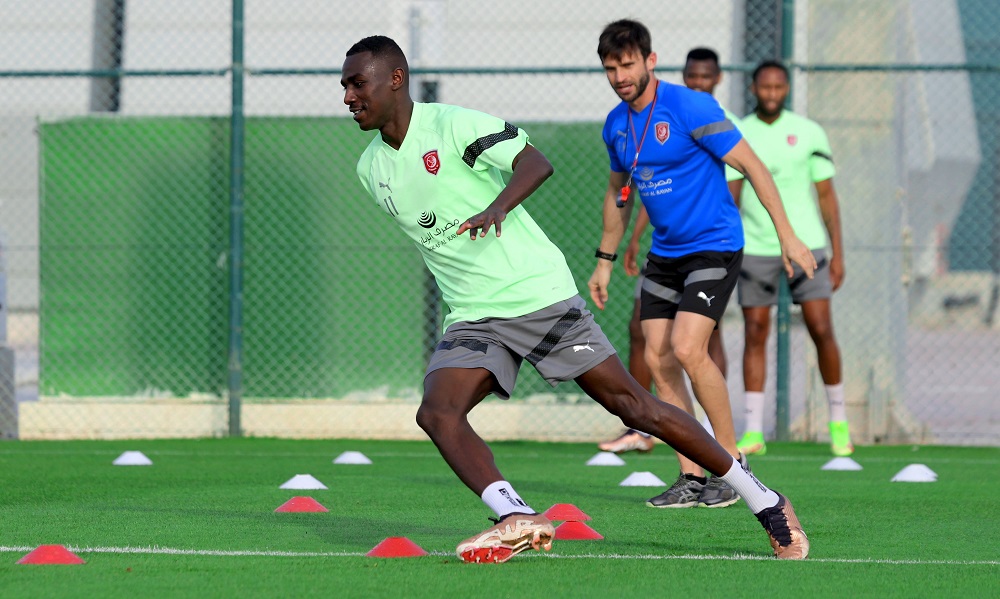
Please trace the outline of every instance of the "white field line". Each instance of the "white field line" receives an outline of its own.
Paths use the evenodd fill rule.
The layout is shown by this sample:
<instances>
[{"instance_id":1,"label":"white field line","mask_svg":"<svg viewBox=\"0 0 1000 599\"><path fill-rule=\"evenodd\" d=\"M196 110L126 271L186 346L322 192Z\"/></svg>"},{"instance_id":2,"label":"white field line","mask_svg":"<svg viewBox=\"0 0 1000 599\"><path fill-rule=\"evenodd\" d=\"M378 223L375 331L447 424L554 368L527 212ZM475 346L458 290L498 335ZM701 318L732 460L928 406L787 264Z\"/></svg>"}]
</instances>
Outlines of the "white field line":
<instances>
[{"instance_id":1,"label":"white field line","mask_svg":"<svg viewBox=\"0 0 1000 599\"><path fill-rule=\"evenodd\" d=\"M79 547L70 545L65 547L73 553L163 555L218 556L229 557L364 557L366 553L356 552L301 552L246 550L208 550L159 547ZM553 559L588 560L644 560L648 561L663 560L716 561L773 561L774 557L742 554L728 555L651 555L595 554L566 555L552 554L529 554L524 556ZM811 563L832 563L886 565L937 565L960 566L1000 566L1000 560L921 560L854 558L814 558L807 561ZM27 553L37 548L28 546L0 546L0 553ZM428 551L429 556L452 556L451 552Z\"/></svg>"}]
</instances>

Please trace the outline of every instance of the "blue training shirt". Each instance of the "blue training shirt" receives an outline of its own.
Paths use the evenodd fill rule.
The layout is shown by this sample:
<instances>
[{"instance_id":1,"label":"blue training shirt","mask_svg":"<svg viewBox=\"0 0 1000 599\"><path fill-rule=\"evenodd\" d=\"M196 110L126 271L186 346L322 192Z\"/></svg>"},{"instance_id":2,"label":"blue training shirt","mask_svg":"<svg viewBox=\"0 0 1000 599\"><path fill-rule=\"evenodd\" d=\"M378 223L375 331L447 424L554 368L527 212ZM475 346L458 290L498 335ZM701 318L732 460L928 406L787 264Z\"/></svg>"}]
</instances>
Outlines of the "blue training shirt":
<instances>
[{"instance_id":1,"label":"blue training shirt","mask_svg":"<svg viewBox=\"0 0 1000 599\"><path fill-rule=\"evenodd\" d=\"M631 113L635 139L628 125L628 104L623 101L609 113L603 131L603 138L609 152L611 171L629 174L636 151L635 138L641 138L650 110L654 111L645 136L631 185L639 194L654 227L651 253L664 257L677 257L701 251L738 251L745 245L739 212L728 190L722 158L743 138L715 99L708 93L661 81L658 85L656 102L638 113Z\"/></svg>"}]
</instances>

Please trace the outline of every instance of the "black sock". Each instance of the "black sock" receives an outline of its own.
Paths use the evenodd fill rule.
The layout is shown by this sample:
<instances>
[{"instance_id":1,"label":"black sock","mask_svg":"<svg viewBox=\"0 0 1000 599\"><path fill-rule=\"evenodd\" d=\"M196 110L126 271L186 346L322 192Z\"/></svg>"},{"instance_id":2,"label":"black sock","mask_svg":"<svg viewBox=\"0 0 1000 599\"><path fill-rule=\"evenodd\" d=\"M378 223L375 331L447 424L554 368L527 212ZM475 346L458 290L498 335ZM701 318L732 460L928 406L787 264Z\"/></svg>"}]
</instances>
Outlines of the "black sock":
<instances>
[{"instance_id":1,"label":"black sock","mask_svg":"<svg viewBox=\"0 0 1000 599\"><path fill-rule=\"evenodd\" d=\"M699 477L688 473L683 473L684 478L687 480L695 481L703 485L707 483L707 477L703 476Z\"/></svg>"}]
</instances>

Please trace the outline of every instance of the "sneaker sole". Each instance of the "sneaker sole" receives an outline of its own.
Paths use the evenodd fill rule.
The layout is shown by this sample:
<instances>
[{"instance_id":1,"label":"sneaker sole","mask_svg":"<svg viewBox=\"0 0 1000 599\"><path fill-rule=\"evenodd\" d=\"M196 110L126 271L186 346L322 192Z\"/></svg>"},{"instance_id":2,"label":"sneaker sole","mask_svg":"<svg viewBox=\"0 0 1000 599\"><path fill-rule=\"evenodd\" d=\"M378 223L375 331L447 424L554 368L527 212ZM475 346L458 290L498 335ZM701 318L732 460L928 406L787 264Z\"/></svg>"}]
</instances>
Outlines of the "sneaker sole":
<instances>
[{"instance_id":1,"label":"sneaker sole","mask_svg":"<svg viewBox=\"0 0 1000 599\"><path fill-rule=\"evenodd\" d=\"M511 545L503 544L490 547L472 547L458 554L465 563L502 563L507 561L517 554L529 549L539 550L543 549L547 551L551 550L553 535L543 534L539 531L535 531L533 535L519 538Z\"/></svg>"},{"instance_id":2,"label":"sneaker sole","mask_svg":"<svg viewBox=\"0 0 1000 599\"><path fill-rule=\"evenodd\" d=\"M681 503L660 505L656 505L646 501L646 506L660 509L665 508L689 508L698 507L698 502L696 501L686 503Z\"/></svg>"},{"instance_id":3,"label":"sneaker sole","mask_svg":"<svg viewBox=\"0 0 1000 599\"><path fill-rule=\"evenodd\" d=\"M712 504L701 502L698 503L698 507L703 508L720 508L727 507L736 503L740 500L739 496L735 497L735 498L728 500Z\"/></svg>"},{"instance_id":4,"label":"sneaker sole","mask_svg":"<svg viewBox=\"0 0 1000 599\"><path fill-rule=\"evenodd\" d=\"M767 450L766 445L757 444L744 447L737 446L738 451L742 452L745 455L755 455L762 456L766 454Z\"/></svg>"},{"instance_id":5,"label":"sneaker sole","mask_svg":"<svg viewBox=\"0 0 1000 599\"><path fill-rule=\"evenodd\" d=\"M654 449L651 447L647 449L641 448L607 449L602 448L598 446L601 451L609 452L613 453L618 454L626 453L634 451L641 453L649 453Z\"/></svg>"}]
</instances>

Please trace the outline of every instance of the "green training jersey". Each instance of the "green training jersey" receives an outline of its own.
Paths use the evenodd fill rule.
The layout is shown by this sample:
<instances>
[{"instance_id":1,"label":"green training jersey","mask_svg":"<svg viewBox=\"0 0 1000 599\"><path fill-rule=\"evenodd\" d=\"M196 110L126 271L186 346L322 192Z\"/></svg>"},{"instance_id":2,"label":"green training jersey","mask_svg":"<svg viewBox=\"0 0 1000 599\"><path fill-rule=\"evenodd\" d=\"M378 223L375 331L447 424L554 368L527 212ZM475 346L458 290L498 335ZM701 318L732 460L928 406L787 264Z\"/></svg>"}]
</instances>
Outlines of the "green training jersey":
<instances>
[{"instance_id":1,"label":"green training jersey","mask_svg":"<svg viewBox=\"0 0 1000 599\"><path fill-rule=\"evenodd\" d=\"M399 151L386 144L379 135L374 138L358 161L357 172L362 184L381 209L414 241L451 311L444 320L445 328L456 321L473 321L488 317L507 318L521 316L579 294L562 252L546 236L521 205L511 211L503 222L499 239L492 227L487 235L472 241L468 233L458 236L457 231L462 222L486 209L505 186L501 172L511 173L513 160L529 141L524 131L496 117L464 108L441 104L415 103L410 123Z\"/></svg>"},{"instance_id":2,"label":"green training jersey","mask_svg":"<svg viewBox=\"0 0 1000 599\"><path fill-rule=\"evenodd\" d=\"M772 174L790 222L797 236L811 249L822 249L828 245L827 233L813 191L813 184L834 177L835 171L829 141L821 126L808 118L783 110L776 121L768 125L753 113L744 118L738 125L744 137ZM769 256L781 256L781 251L774 225L750 184L745 182L741 192L741 211L744 227L746 255Z\"/></svg>"}]
</instances>

